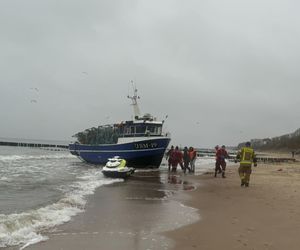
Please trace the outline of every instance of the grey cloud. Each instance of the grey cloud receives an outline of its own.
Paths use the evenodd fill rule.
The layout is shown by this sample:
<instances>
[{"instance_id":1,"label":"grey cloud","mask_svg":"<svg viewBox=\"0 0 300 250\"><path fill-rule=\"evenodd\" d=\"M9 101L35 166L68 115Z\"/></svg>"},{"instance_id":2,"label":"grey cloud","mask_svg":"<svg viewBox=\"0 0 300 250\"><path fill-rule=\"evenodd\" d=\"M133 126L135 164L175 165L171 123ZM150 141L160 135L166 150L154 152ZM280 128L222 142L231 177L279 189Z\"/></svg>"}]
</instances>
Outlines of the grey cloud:
<instances>
[{"instance_id":1,"label":"grey cloud","mask_svg":"<svg viewBox=\"0 0 300 250\"><path fill-rule=\"evenodd\" d=\"M204 146L219 144L233 145L250 138L274 136L290 132L299 127L299 116L294 108L299 106L299 37L299 3L295 1L197 1L76 1L10 1L0 2L0 52L1 56L0 65L1 80L0 109L2 116L0 127L0 136L53 139L67 139L80 130L103 123L124 120L131 117L132 112L126 97L128 93L128 81L135 79L141 96L141 110L163 118L167 114L166 128L172 132L173 144ZM39 88L38 96L29 89L33 87ZM37 103L29 102L35 98Z\"/></svg>"}]
</instances>

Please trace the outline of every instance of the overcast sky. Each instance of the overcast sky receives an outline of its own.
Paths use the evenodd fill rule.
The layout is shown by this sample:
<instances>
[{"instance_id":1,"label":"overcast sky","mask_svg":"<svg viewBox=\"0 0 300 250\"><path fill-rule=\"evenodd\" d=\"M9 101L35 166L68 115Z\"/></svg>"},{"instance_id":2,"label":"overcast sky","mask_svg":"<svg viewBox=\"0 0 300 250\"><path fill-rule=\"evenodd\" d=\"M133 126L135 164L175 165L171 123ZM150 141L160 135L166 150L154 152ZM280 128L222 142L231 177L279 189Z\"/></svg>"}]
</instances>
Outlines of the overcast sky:
<instances>
[{"instance_id":1,"label":"overcast sky","mask_svg":"<svg viewBox=\"0 0 300 250\"><path fill-rule=\"evenodd\" d=\"M300 69L300 2L285 0L191 0L81 0L0 0L0 137L67 140L77 132L100 124L117 122L132 118L132 108L127 98L130 79L135 80L140 96L140 108L143 113L150 113L162 119L168 115L165 127L172 135L172 144L205 147L211 147L217 144L236 145L240 142L254 138L271 137L291 132L300 127Z\"/></svg>"}]
</instances>

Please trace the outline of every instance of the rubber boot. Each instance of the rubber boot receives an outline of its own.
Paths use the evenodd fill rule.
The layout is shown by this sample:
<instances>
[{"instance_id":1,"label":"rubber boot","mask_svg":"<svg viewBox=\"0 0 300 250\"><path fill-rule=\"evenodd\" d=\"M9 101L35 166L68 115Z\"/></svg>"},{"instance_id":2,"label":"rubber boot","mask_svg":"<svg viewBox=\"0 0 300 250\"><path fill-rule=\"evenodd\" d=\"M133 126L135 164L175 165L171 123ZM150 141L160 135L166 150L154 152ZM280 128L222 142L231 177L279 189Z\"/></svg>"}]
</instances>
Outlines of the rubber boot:
<instances>
[{"instance_id":1,"label":"rubber boot","mask_svg":"<svg viewBox=\"0 0 300 250\"><path fill-rule=\"evenodd\" d=\"M225 176L225 172L222 172L222 178L227 178Z\"/></svg>"},{"instance_id":2,"label":"rubber boot","mask_svg":"<svg viewBox=\"0 0 300 250\"><path fill-rule=\"evenodd\" d=\"M217 171L215 171L214 177L217 177Z\"/></svg>"}]
</instances>

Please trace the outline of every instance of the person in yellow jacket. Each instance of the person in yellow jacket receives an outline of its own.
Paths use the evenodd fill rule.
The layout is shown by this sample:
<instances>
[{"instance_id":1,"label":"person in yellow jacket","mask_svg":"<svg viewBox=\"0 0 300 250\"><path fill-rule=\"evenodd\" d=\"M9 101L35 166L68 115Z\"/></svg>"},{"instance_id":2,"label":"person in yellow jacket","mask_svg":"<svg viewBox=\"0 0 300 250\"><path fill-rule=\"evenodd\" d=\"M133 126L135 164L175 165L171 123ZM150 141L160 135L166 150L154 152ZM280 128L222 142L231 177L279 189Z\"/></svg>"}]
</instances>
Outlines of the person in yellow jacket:
<instances>
[{"instance_id":1,"label":"person in yellow jacket","mask_svg":"<svg viewBox=\"0 0 300 250\"><path fill-rule=\"evenodd\" d=\"M255 153L252 147L250 142L246 142L245 146L241 148L236 157L238 161L239 159L240 161L240 166L238 170L241 181L241 186L249 187L250 176L252 171L252 163L254 163L255 168L257 165L257 161Z\"/></svg>"}]
</instances>

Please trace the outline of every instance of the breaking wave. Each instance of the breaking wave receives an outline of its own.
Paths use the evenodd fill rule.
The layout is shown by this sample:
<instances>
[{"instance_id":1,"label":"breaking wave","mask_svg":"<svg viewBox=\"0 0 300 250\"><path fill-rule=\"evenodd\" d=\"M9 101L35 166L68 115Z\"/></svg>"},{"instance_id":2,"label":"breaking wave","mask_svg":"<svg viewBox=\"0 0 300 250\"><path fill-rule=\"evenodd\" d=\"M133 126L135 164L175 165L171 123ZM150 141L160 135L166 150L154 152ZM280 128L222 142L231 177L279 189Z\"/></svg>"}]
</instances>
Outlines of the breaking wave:
<instances>
[{"instance_id":1,"label":"breaking wave","mask_svg":"<svg viewBox=\"0 0 300 250\"><path fill-rule=\"evenodd\" d=\"M17 161L24 160L43 160L60 159L70 159L75 158L73 155L69 154L54 154L50 155L39 155L35 156L29 155L4 155L6 156L0 155L0 161L7 162Z\"/></svg>"},{"instance_id":2,"label":"breaking wave","mask_svg":"<svg viewBox=\"0 0 300 250\"><path fill-rule=\"evenodd\" d=\"M101 171L92 168L89 172L82 176L77 178L77 181L68 186L61 186L60 188L64 193L63 198L52 204L32 210L24 211L26 212L4 215L6 214L0 214L0 247L16 246L20 246L20 249L23 249L29 245L42 241L47 240L47 237L43 234L53 228L70 220L72 216L84 211L87 200L87 196L92 194L95 192L96 188L100 186L123 181L120 179L104 179Z\"/></svg>"}]
</instances>

